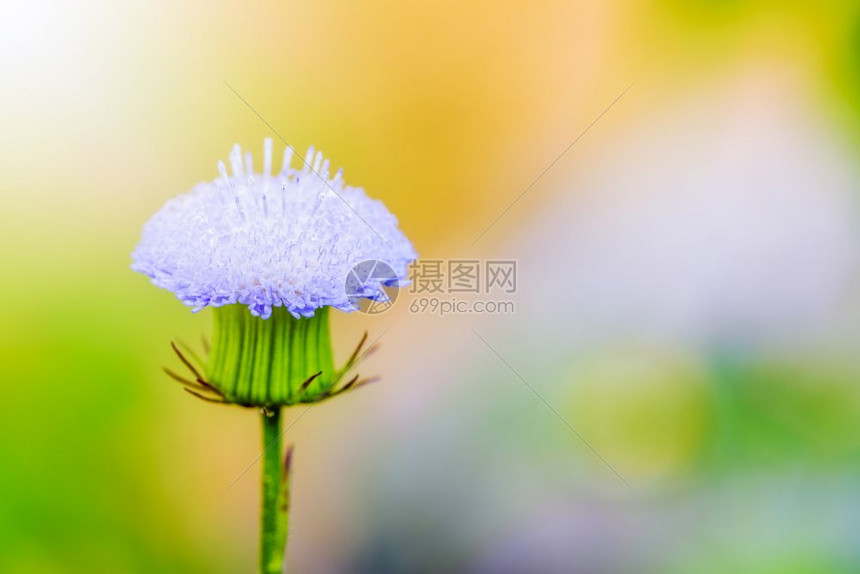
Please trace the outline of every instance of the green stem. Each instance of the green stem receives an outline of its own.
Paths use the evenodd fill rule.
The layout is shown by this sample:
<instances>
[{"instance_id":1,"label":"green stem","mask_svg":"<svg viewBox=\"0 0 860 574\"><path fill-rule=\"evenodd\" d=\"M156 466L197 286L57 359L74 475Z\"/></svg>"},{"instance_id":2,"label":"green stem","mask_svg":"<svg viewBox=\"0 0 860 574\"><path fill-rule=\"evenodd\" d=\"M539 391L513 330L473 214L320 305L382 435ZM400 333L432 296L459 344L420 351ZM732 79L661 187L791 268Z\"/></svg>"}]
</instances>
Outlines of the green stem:
<instances>
[{"instance_id":1,"label":"green stem","mask_svg":"<svg viewBox=\"0 0 860 574\"><path fill-rule=\"evenodd\" d=\"M287 476L283 471L281 440L281 408L277 408L270 410L264 410L262 415L263 437L262 497L261 520L260 574L282 574L286 547L286 536L288 504Z\"/></svg>"}]
</instances>

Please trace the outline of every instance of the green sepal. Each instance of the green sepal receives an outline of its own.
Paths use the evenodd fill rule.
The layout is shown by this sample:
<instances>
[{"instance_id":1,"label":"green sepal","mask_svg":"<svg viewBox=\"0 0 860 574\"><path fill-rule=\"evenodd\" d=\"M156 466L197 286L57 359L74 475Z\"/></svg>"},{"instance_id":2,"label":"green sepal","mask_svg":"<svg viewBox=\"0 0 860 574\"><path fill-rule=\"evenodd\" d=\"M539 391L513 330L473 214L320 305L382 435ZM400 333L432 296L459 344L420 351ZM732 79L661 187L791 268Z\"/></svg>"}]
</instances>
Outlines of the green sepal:
<instances>
[{"instance_id":1,"label":"green sepal","mask_svg":"<svg viewBox=\"0 0 860 574\"><path fill-rule=\"evenodd\" d=\"M315 401L330 391L340 373L335 372L329 326L329 307L318 308L313 317L295 319L284 307L275 307L268 319L253 316L244 305L233 304L214 309L214 333L206 370L206 382L218 390L224 402L252 407L277 407Z\"/></svg>"}]
</instances>

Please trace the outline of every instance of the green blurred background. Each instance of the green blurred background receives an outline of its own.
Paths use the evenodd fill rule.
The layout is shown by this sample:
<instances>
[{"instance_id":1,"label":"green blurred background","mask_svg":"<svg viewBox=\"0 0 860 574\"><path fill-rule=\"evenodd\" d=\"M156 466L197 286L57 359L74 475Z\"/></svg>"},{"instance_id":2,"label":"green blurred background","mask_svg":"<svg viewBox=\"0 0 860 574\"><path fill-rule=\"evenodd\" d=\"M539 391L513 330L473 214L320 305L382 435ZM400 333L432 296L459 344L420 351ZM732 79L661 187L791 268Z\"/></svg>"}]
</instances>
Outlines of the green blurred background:
<instances>
[{"instance_id":1,"label":"green blurred background","mask_svg":"<svg viewBox=\"0 0 860 574\"><path fill-rule=\"evenodd\" d=\"M231 85L292 145L321 147L351 182L384 201L424 258L516 258L521 266L516 315L466 319L636 490L634 495L466 326L462 317L415 316L402 303L381 317L335 316L338 355L344 358L364 328L375 334L396 323L365 371L383 374L383 382L366 392L311 409L287 434L297 449L289 565L297 572L860 572L860 365L857 360L860 113L860 9L855 2L706 1L341 3L65 2L8 2L0 26L3 207L1 211L3 397L0 406L0 571L22 573L99 572L251 572L256 561L258 466L227 489L259 454L258 420L251 412L203 404L182 393L159 369L174 362L167 342L176 336L195 344L211 327L207 311L196 315L128 269L141 226L167 199L217 175L215 164L236 143L257 152L270 131L230 90ZM478 243L468 245L633 82L633 87Z\"/></svg>"}]
</instances>

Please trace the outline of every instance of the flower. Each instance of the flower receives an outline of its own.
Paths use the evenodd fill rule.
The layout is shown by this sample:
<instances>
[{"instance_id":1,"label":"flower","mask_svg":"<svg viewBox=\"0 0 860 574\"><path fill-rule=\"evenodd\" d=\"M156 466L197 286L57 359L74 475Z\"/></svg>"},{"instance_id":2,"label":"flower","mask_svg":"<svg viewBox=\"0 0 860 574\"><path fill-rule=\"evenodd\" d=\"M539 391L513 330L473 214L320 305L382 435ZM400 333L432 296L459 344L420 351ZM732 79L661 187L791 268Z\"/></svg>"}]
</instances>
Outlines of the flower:
<instances>
[{"instance_id":1,"label":"flower","mask_svg":"<svg viewBox=\"0 0 860 574\"><path fill-rule=\"evenodd\" d=\"M312 404L366 386L376 378L346 378L375 345L362 352L367 332L344 365L336 369L328 321L329 306L346 311L357 310L356 299L388 300L385 287L400 285L407 278L408 266L417 256L409 240L398 230L397 221L381 202L368 198L361 189L344 186L341 169L330 179L328 160L310 147L300 171L291 167L293 149L287 145L281 171L272 176L272 139L264 140L263 170L255 173L251 154L234 145L230 158L232 177L222 162L217 165L222 177L170 200L144 227L141 240L132 255L132 269L149 276L155 285L172 291L181 301L197 310L212 305L214 324L211 348L205 340L202 356L180 342L171 345L186 370L180 374L165 367L165 372L188 392L204 401L262 409L263 451L260 572L282 572L287 534L291 448L282 461L281 408L299 403ZM372 272L359 274L352 270L368 266ZM374 273L379 267L389 272Z\"/></svg>"},{"instance_id":2,"label":"flower","mask_svg":"<svg viewBox=\"0 0 860 574\"><path fill-rule=\"evenodd\" d=\"M330 178L329 162L311 146L300 169L291 168L293 149L287 146L280 172L272 174L272 139L264 140L263 172L254 172L252 155L235 145L230 155L231 176L222 162L218 164L221 178L195 186L191 191L168 201L143 228L141 240L132 255L132 269L148 276L155 285L172 291L182 302L197 311L208 306L217 307L237 303L247 306L253 315L268 319L274 307L284 306L295 318L313 316L315 310L327 305L348 312L356 309L343 288L351 267L368 260L384 261L396 272L398 282L406 279L408 265L418 256L409 241L398 228L396 219L381 202L367 197L362 189L345 185L341 169ZM366 284L364 294L369 298L384 299L383 283Z\"/></svg>"}]
</instances>

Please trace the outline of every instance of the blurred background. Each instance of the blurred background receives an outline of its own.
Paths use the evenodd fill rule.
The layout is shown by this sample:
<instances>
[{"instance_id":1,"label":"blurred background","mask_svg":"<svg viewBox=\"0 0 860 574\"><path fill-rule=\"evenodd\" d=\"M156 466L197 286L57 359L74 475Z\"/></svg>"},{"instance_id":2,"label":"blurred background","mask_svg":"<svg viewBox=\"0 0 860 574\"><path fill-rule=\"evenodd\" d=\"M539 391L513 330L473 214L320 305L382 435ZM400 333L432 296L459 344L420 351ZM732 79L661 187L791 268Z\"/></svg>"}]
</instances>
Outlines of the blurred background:
<instances>
[{"instance_id":1,"label":"blurred background","mask_svg":"<svg viewBox=\"0 0 860 574\"><path fill-rule=\"evenodd\" d=\"M142 225L167 199L217 175L216 165L236 142L256 153L272 133L227 83L292 146L316 145L345 170L346 180L385 202L424 259L517 259L519 274L514 315L444 316L410 313L406 293L392 310L377 316L335 314L337 353L343 359L366 328L382 347L362 371L383 376L383 382L337 401L286 413L296 452L288 570L302 573L739 572L786 573L860 572L860 278L859 274L860 7L849 1L688 0L519 3L475 2L87 2L7 2L0 25L2 207L0 211L2 396L0 413L0 571L20 573L115 572L252 572L256 566L259 465L228 487L260 454L258 419L252 412L194 401L163 375L161 366L175 364L168 343L175 336L195 344L212 326L208 311L195 315L128 267Z\"/></svg>"}]
</instances>

